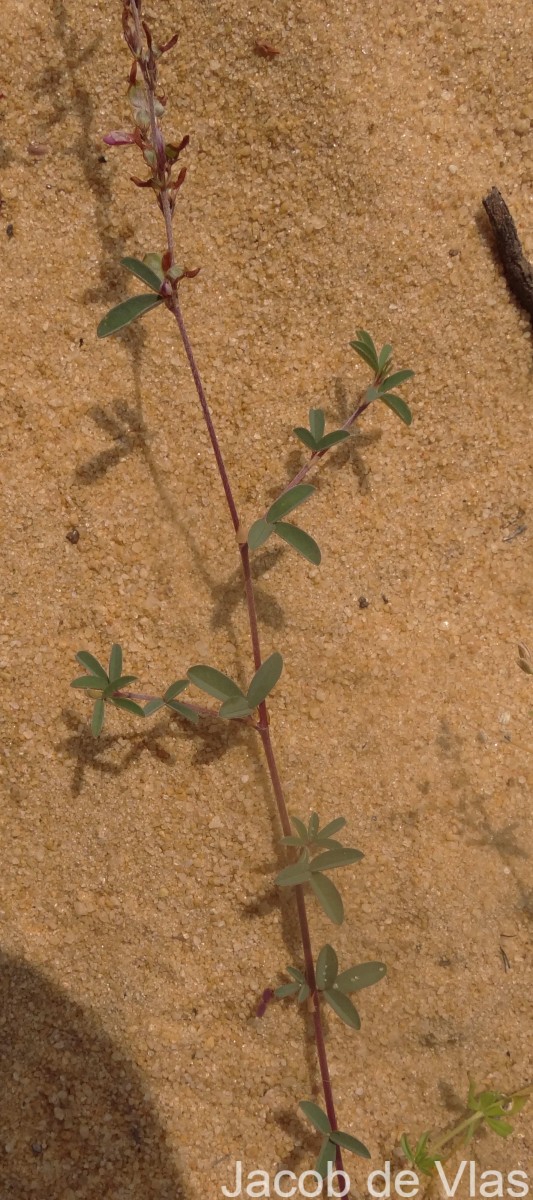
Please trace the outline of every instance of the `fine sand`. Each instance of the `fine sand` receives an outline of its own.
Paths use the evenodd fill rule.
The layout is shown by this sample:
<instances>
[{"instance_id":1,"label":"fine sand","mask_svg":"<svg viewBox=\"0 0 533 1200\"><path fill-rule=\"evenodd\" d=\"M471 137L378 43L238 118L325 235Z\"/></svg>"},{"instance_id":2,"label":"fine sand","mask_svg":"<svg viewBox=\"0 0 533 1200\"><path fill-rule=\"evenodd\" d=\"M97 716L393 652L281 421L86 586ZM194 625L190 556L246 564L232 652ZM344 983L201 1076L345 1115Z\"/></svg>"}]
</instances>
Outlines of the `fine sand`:
<instances>
[{"instance_id":1,"label":"fine sand","mask_svg":"<svg viewBox=\"0 0 533 1200\"><path fill-rule=\"evenodd\" d=\"M481 201L494 184L505 195L529 258L533 258L533 12L529 0L219 0L157 0L146 12L163 41L179 28L180 42L162 64L168 135L192 135L175 224L179 257L202 273L182 287L184 310L244 523L259 516L305 459L291 430L321 406L331 429L345 421L371 376L348 344L361 326L394 347L396 367L417 371L403 391L415 417L409 430L385 406L373 405L350 442L327 457L300 522L320 543L324 560L318 570L274 541L254 556L263 652L281 651L286 667L272 699L272 733L291 813L348 820L345 842L365 852L361 863L337 873L347 917L338 930L309 902L314 947L333 941L343 967L376 958L387 963L388 979L360 995L361 1032L328 1018L328 1048L340 1124L369 1146L375 1169L394 1156L401 1133L446 1128L463 1110L469 1082L510 1092L530 1082L533 909L531 775L533 680L517 667L517 642L533 643L531 465L533 346L530 319L509 293ZM252 660L235 541L186 362L169 315L159 310L117 340L96 341L97 321L135 287L118 260L164 248L156 202L128 179L145 173L138 152L104 147L102 134L131 124L125 92L130 59L121 37L120 5L98 0L3 0L0 79L1 307L2 612L0 622L1 1006L0 1197L11 1200L217 1200L241 1159L246 1171L311 1168L318 1142L296 1106L321 1092L304 1013L288 1001L255 1016L261 993L301 959L292 899L272 886L283 859L272 795L254 733L208 722L196 733L169 714L145 722L111 711L100 741L89 735L90 700L69 688L80 648L105 659L117 641L142 690L159 692L196 662L207 662L247 683ZM533 1171L531 1111L526 1107L507 1142L489 1133L464 1153L483 1169ZM367 1193L368 1164L347 1155L355 1196ZM257 40L281 51L268 59L253 52Z\"/></svg>"}]
</instances>

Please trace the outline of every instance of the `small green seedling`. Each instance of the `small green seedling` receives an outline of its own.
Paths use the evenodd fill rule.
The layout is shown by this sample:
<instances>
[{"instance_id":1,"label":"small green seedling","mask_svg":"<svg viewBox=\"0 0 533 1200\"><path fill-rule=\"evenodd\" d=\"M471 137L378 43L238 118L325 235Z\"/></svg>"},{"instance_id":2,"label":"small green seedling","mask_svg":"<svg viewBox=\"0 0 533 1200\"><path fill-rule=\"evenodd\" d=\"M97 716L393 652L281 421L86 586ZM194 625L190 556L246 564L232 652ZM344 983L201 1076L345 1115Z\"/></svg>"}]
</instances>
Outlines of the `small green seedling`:
<instances>
[{"instance_id":1,"label":"small green seedling","mask_svg":"<svg viewBox=\"0 0 533 1200\"><path fill-rule=\"evenodd\" d=\"M466 1104L467 1114L452 1129L439 1136L427 1131L422 1134L414 1147L410 1143L406 1134L401 1135L400 1146L406 1158L416 1170L427 1176L434 1176L437 1163L447 1160L457 1148L468 1144L477 1133L485 1126L500 1137L506 1138L514 1131L510 1120L521 1112L533 1092L533 1084L509 1094L488 1090L477 1092L475 1084L471 1081Z\"/></svg>"}]
</instances>

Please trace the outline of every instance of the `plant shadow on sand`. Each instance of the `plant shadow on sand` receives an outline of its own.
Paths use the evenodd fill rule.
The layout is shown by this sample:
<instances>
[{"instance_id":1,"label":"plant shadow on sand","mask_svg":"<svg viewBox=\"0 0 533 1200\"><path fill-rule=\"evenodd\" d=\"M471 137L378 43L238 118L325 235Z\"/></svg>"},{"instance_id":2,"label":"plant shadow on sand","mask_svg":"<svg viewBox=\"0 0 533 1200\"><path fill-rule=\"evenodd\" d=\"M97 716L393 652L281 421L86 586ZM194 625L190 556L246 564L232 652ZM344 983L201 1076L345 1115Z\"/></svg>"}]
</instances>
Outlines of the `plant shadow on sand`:
<instances>
[{"instance_id":1,"label":"plant shadow on sand","mask_svg":"<svg viewBox=\"0 0 533 1200\"><path fill-rule=\"evenodd\" d=\"M2 1200L105 1200L186 1200L187 1195L149 1098L147 1084L119 1046L107 1034L95 1014L74 1002L36 967L25 960L0 952L1 1023L0 1052L2 1083L0 1095L0 1179Z\"/></svg>"}]
</instances>

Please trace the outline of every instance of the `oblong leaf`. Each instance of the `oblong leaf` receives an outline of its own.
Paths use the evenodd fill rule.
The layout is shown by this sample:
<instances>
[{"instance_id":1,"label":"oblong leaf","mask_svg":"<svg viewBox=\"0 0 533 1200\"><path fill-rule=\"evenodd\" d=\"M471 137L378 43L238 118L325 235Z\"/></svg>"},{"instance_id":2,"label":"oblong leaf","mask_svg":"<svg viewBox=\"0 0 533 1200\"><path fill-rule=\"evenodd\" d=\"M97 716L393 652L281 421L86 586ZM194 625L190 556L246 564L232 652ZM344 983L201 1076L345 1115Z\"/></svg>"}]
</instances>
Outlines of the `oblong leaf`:
<instances>
[{"instance_id":1,"label":"oblong leaf","mask_svg":"<svg viewBox=\"0 0 533 1200\"><path fill-rule=\"evenodd\" d=\"M236 696L229 699L223 703L219 711L218 715L223 718L228 719L235 719L250 716L253 710L247 701L246 697L240 696Z\"/></svg>"},{"instance_id":2,"label":"oblong leaf","mask_svg":"<svg viewBox=\"0 0 533 1200\"><path fill-rule=\"evenodd\" d=\"M94 738L98 737L102 729L105 716L105 704L104 700L100 698L94 703L91 725L91 731Z\"/></svg>"},{"instance_id":3,"label":"oblong leaf","mask_svg":"<svg viewBox=\"0 0 533 1200\"><path fill-rule=\"evenodd\" d=\"M309 881L313 891L323 910L332 922L338 925L342 924L344 917L344 911L342 897L333 883L328 877L317 873L313 875L310 871Z\"/></svg>"},{"instance_id":4,"label":"oblong leaf","mask_svg":"<svg viewBox=\"0 0 533 1200\"><path fill-rule=\"evenodd\" d=\"M380 351L378 357L378 370L380 374L385 368L391 357L392 353L392 346L389 344L385 344Z\"/></svg>"},{"instance_id":5,"label":"oblong leaf","mask_svg":"<svg viewBox=\"0 0 533 1200\"><path fill-rule=\"evenodd\" d=\"M405 369L394 373L381 381L379 385L380 391L382 389L387 392L393 389L414 376L415 372L413 370Z\"/></svg>"},{"instance_id":6,"label":"oblong leaf","mask_svg":"<svg viewBox=\"0 0 533 1200\"><path fill-rule=\"evenodd\" d=\"M247 537L247 542L250 549L253 550L260 548L267 540L273 532L272 526L264 519L260 518L252 524Z\"/></svg>"},{"instance_id":7,"label":"oblong leaf","mask_svg":"<svg viewBox=\"0 0 533 1200\"><path fill-rule=\"evenodd\" d=\"M151 700L145 705L144 712L145 718L152 715L163 707L164 707L164 703L163 699L153 698L155 699Z\"/></svg>"},{"instance_id":8,"label":"oblong leaf","mask_svg":"<svg viewBox=\"0 0 533 1200\"><path fill-rule=\"evenodd\" d=\"M297 835L284 836L284 837L280 839L280 844L294 847L302 845L302 839Z\"/></svg>"},{"instance_id":9,"label":"oblong leaf","mask_svg":"<svg viewBox=\"0 0 533 1200\"><path fill-rule=\"evenodd\" d=\"M375 345L369 334L362 330L358 330L356 340L350 341L350 345L361 358L370 366L373 371L377 373L378 369L378 357Z\"/></svg>"},{"instance_id":10,"label":"oblong leaf","mask_svg":"<svg viewBox=\"0 0 533 1200\"><path fill-rule=\"evenodd\" d=\"M110 680L118 679L121 675L123 658L121 645L114 643L111 649L108 672Z\"/></svg>"},{"instance_id":11,"label":"oblong leaf","mask_svg":"<svg viewBox=\"0 0 533 1200\"><path fill-rule=\"evenodd\" d=\"M319 408L315 409L311 408L309 412L310 432L317 443L323 437L325 425L325 416L323 410Z\"/></svg>"},{"instance_id":12,"label":"oblong leaf","mask_svg":"<svg viewBox=\"0 0 533 1200\"><path fill-rule=\"evenodd\" d=\"M351 848L341 847L340 849L328 850L321 853L314 858L311 863L311 871L321 871L334 869L343 866L350 865L361 860L364 856L362 852Z\"/></svg>"},{"instance_id":13,"label":"oblong leaf","mask_svg":"<svg viewBox=\"0 0 533 1200\"><path fill-rule=\"evenodd\" d=\"M260 666L253 678L247 693L247 700L251 709L256 708L275 687L282 673L283 667L283 657L277 652L273 652Z\"/></svg>"},{"instance_id":14,"label":"oblong leaf","mask_svg":"<svg viewBox=\"0 0 533 1200\"><path fill-rule=\"evenodd\" d=\"M305 501L317 490L313 485L305 484L299 484L294 487L289 489L280 496L269 509L266 514L266 519L271 525L288 514Z\"/></svg>"},{"instance_id":15,"label":"oblong leaf","mask_svg":"<svg viewBox=\"0 0 533 1200\"><path fill-rule=\"evenodd\" d=\"M319 565L321 561L321 553L317 544L311 536L294 525L279 521L274 527L276 532L283 540L314 565Z\"/></svg>"},{"instance_id":16,"label":"oblong leaf","mask_svg":"<svg viewBox=\"0 0 533 1200\"><path fill-rule=\"evenodd\" d=\"M117 691L135 681L139 678L128 674L127 676L121 676L115 679L111 679L104 690L104 697L111 696L115 690Z\"/></svg>"},{"instance_id":17,"label":"oblong leaf","mask_svg":"<svg viewBox=\"0 0 533 1200\"><path fill-rule=\"evenodd\" d=\"M109 679L106 671L94 656L88 652L82 651L75 654L75 656L78 662L93 674L103 677L106 681Z\"/></svg>"},{"instance_id":18,"label":"oblong leaf","mask_svg":"<svg viewBox=\"0 0 533 1200\"><path fill-rule=\"evenodd\" d=\"M332 987L335 982L338 972L338 959L335 951L331 945L327 944L320 950L316 964L316 981L318 989L323 991Z\"/></svg>"},{"instance_id":19,"label":"oblong leaf","mask_svg":"<svg viewBox=\"0 0 533 1200\"><path fill-rule=\"evenodd\" d=\"M321 839L330 837L341 829L346 826L346 819L343 817L339 817L332 820L321 829L320 834Z\"/></svg>"},{"instance_id":20,"label":"oblong leaf","mask_svg":"<svg viewBox=\"0 0 533 1200\"><path fill-rule=\"evenodd\" d=\"M161 297L150 294L141 294L127 300L110 310L97 327L97 337L103 338L111 335L126 327L145 313L162 303Z\"/></svg>"},{"instance_id":21,"label":"oblong leaf","mask_svg":"<svg viewBox=\"0 0 533 1200\"><path fill-rule=\"evenodd\" d=\"M299 885L312 880L308 862L300 862L289 866L283 869L278 875L275 880L276 885L282 887Z\"/></svg>"},{"instance_id":22,"label":"oblong leaf","mask_svg":"<svg viewBox=\"0 0 533 1200\"><path fill-rule=\"evenodd\" d=\"M297 817L293 815L290 815L291 822L298 833L303 840L307 840L307 828L302 820Z\"/></svg>"},{"instance_id":23,"label":"oblong leaf","mask_svg":"<svg viewBox=\"0 0 533 1200\"><path fill-rule=\"evenodd\" d=\"M115 706L130 713L145 718L145 710L137 703L129 699L121 697L116 697L111 699L111 703Z\"/></svg>"},{"instance_id":24,"label":"oblong leaf","mask_svg":"<svg viewBox=\"0 0 533 1200\"><path fill-rule=\"evenodd\" d=\"M348 996L338 991L334 988L324 990L324 995L327 1001L344 1023L357 1030L361 1028L361 1021L358 1013Z\"/></svg>"},{"instance_id":25,"label":"oblong leaf","mask_svg":"<svg viewBox=\"0 0 533 1200\"><path fill-rule=\"evenodd\" d=\"M339 974L335 982L335 986L341 991L346 994L361 990L378 982L386 975L386 964L379 962L368 962L359 964L344 971Z\"/></svg>"},{"instance_id":26,"label":"oblong leaf","mask_svg":"<svg viewBox=\"0 0 533 1200\"><path fill-rule=\"evenodd\" d=\"M400 396L393 394L381 394L380 392L379 397L392 411L396 413L407 426L411 425L412 421L412 415L408 406Z\"/></svg>"},{"instance_id":27,"label":"oblong leaf","mask_svg":"<svg viewBox=\"0 0 533 1200\"><path fill-rule=\"evenodd\" d=\"M79 677L71 682L70 686L74 688L83 689L103 690L106 682L101 676L87 676Z\"/></svg>"},{"instance_id":28,"label":"oblong leaf","mask_svg":"<svg viewBox=\"0 0 533 1200\"><path fill-rule=\"evenodd\" d=\"M308 828L308 836L311 841L317 834L319 830L319 817L316 812L312 812L309 819Z\"/></svg>"},{"instance_id":29,"label":"oblong leaf","mask_svg":"<svg viewBox=\"0 0 533 1200\"><path fill-rule=\"evenodd\" d=\"M282 985L275 990L274 995L278 998L285 998L289 996L296 995L300 989L300 985L297 983L287 983L289 984Z\"/></svg>"},{"instance_id":30,"label":"oblong leaf","mask_svg":"<svg viewBox=\"0 0 533 1200\"><path fill-rule=\"evenodd\" d=\"M305 976L302 971L294 967L290 966L285 969L287 969L287 973L293 977L300 985L306 983Z\"/></svg>"},{"instance_id":31,"label":"oblong leaf","mask_svg":"<svg viewBox=\"0 0 533 1200\"><path fill-rule=\"evenodd\" d=\"M153 291L158 292L161 286L162 280L146 263L130 257L125 257L120 260L121 264L135 276L150 287Z\"/></svg>"},{"instance_id":32,"label":"oblong leaf","mask_svg":"<svg viewBox=\"0 0 533 1200\"><path fill-rule=\"evenodd\" d=\"M297 999L300 1004L304 1002L309 998L310 994L310 989L306 982L301 987L298 994Z\"/></svg>"},{"instance_id":33,"label":"oblong leaf","mask_svg":"<svg viewBox=\"0 0 533 1200\"><path fill-rule=\"evenodd\" d=\"M200 719L200 714L189 706L173 700L168 700L164 703L170 710L175 712L189 721L195 724L198 724Z\"/></svg>"},{"instance_id":34,"label":"oblong leaf","mask_svg":"<svg viewBox=\"0 0 533 1200\"><path fill-rule=\"evenodd\" d=\"M332 1132L330 1136L332 1141L337 1145L343 1148L351 1151L355 1154L366 1159L371 1159L370 1151L356 1138L349 1134L337 1130Z\"/></svg>"},{"instance_id":35,"label":"oblong leaf","mask_svg":"<svg viewBox=\"0 0 533 1200\"><path fill-rule=\"evenodd\" d=\"M237 684L223 673L209 666L199 664L190 668L187 672L188 679L203 691L219 700L224 701L238 696L245 699L244 694Z\"/></svg>"},{"instance_id":36,"label":"oblong leaf","mask_svg":"<svg viewBox=\"0 0 533 1200\"><path fill-rule=\"evenodd\" d=\"M331 1133L331 1125L326 1113L317 1105L313 1102L307 1101L300 1101L299 1107L310 1122L317 1130L327 1136Z\"/></svg>"},{"instance_id":37,"label":"oblong leaf","mask_svg":"<svg viewBox=\"0 0 533 1200\"><path fill-rule=\"evenodd\" d=\"M350 437L349 431L345 430L336 430L338 431L333 431L323 437L318 444L318 449L323 450L328 449L335 445L340 443Z\"/></svg>"},{"instance_id":38,"label":"oblong leaf","mask_svg":"<svg viewBox=\"0 0 533 1200\"><path fill-rule=\"evenodd\" d=\"M172 683L165 692L163 699L166 701L173 699L187 688L189 683L188 679L179 679Z\"/></svg>"},{"instance_id":39,"label":"oblong leaf","mask_svg":"<svg viewBox=\"0 0 533 1200\"><path fill-rule=\"evenodd\" d=\"M322 1143L320 1151L315 1164L315 1170L325 1181L328 1171L328 1165L334 1162L336 1157L336 1147L329 1137L325 1137Z\"/></svg>"},{"instance_id":40,"label":"oblong leaf","mask_svg":"<svg viewBox=\"0 0 533 1200\"><path fill-rule=\"evenodd\" d=\"M315 452L318 448L314 438L309 430L303 427L294 427L293 432L311 451Z\"/></svg>"}]
</instances>

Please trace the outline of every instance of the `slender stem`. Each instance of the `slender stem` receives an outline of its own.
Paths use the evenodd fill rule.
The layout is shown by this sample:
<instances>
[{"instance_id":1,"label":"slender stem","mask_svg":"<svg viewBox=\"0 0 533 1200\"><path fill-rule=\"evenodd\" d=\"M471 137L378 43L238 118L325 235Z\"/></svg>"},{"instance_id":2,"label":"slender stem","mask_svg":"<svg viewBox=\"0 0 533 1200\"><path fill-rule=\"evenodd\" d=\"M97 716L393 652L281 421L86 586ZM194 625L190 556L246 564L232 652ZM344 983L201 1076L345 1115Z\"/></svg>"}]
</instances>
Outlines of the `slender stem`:
<instances>
[{"instance_id":1,"label":"slender stem","mask_svg":"<svg viewBox=\"0 0 533 1200\"><path fill-rule=\"evenodd\" d=\"M177 322L185 351L209 434L235 532L239 534L240 524L238 514L229 479L200 376L183 318L177 294L175 292L171 302L173 313Z\"/></svg>"},{"instance_id":2,"label":"slender stem","mask_svg":"<svg viewBox=\"0 0 533 1200\"><path fill-rule=\"evenodd\" d=\"M235 500L198 368L185 324L176 287L167 302L176 320L214 453L230 515L239 545L255 669L259 668L262 662L260 640L248 545L243 535ZM295 893L307 982L310 989L309 1003L313 1019L314 1033L322 1085L328 1117L332 1130L338 1129L328 1063L318 990L316 984L311 939L303 890L302 886L295 886ZM256 727L261 738L283 833L287 837L291 832L291 825L271 738L267 705L264 700L259 706L259 722ZM152 141L158 165L161 149L164 145L155 110L155 66L150 73L143 55L140 61L148 99ZM158 192L165 221L168 252L173 259L172 212L168 186L158 186ZM136 0L130 0L130 8L134 16L139 42L143 36ZM336 1147L336 1167L342 1171L341 1149ZM346 429L356 418L357 412L346 424ZM314 460L302 471L305 476ZM324 451L312 458L322 457Z\"/></svg>"},{"instance_id":3,"label":"slender stem","mask_svg":"<svg viewBox=\"0 0 533 1200\"><path fill-rule=\"evenodd\" d=\"M308 919L302 886L297 886L295 890L306 977L311 994L312 1012L321 1079L327 1113L332 1129L338 1129L329 1069L318 993L316 982ZM179 305L176 300L174 310L202 409L207 423L223 486L235 529L239 530L239 521L231 488L218 443L200 377ZM267 705L264 700L259 707L260 723L258 727L263 746L283 832L285 836L291 835L291 825L271 738ZM261 650L248 544L239 544L243 572L255 668L261 665ZM336 1169L343 1170L341 1149L336 1147Z\"/></svg>"}]
</instances>

